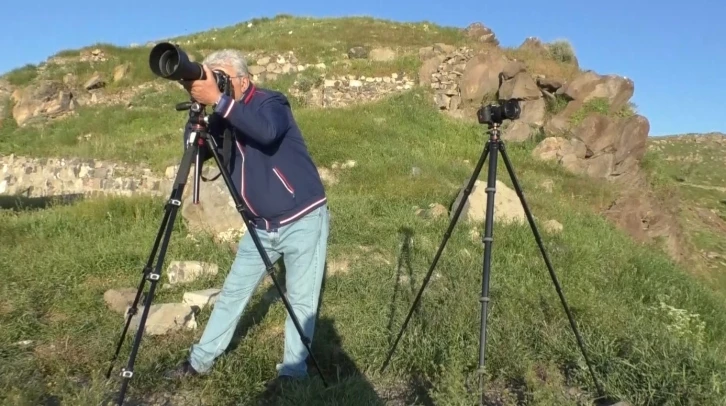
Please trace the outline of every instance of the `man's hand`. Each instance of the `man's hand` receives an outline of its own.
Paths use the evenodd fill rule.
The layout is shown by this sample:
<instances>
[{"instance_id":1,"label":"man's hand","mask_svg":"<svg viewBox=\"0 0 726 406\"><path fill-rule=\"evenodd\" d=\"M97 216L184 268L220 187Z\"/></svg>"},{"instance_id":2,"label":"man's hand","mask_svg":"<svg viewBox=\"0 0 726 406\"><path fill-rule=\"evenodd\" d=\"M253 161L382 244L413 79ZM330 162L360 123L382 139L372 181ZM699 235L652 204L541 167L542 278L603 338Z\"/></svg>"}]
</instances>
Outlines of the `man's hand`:
<instances>
[{"instance_id":1,"label":"man's hand","mask_svg":"<svg viewBox=\"0 0 726 406\"><path fill-rule=\"evenodd\" d=\"M182 85L189 93L192 98L198 102L203 104L210 105L217 103L221 95L221 93L218 88L212 72L206 65L202 65L206 75L206 79L202 80L188 81L179 81Z\"/></svg>"}]
</instances>

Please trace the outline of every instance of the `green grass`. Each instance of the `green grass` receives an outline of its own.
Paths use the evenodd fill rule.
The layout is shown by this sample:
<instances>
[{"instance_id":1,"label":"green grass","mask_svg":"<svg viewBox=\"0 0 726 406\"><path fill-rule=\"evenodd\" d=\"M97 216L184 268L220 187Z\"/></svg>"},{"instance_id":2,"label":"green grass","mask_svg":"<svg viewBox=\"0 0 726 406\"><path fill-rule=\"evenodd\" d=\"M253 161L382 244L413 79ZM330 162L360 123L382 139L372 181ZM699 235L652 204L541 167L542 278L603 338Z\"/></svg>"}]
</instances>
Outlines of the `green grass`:
<instances>
[{"instance_id":1,"label":"green grass","mask_svg":"<svg viewBox=\"0 0 726 406\"><path fill-rule=\"evenodd\" d=\"M416 73L419 65L418 48L440 42L455 45L463 45L468 43L460 29L453 27L444 27L427 22L402 23L365 17L329 18L295 18L279 14L273 18L258 18L231 26L190 35L165 39L177 43L198 61L211 51L227 48L239 49L244 52L255 52L264 51L268 53L293 51L299 62L315 64L321 62L331 65L355 46L365 46L369 48L388 46L397 51L399 57L393 62L352 61L351 68L332 67L332 73L348 73L361 75L388 74L404 71L411 75ZM48 63L42 77L59 80L68 73L73 74L81 85L97 71L105 76L109 89L117 89L155 79L148 66L149 48L144 46L129 48L103 43L99 43L80 49L66 50L54 55L64 59L64 63ZM38 75L37 67L27 66L5 74L11 82L18 85L25 85ZM78 61L80 52L101 49L108 60L103 62ZM130 63L130 71L121 82L111 81L114 68L123 63Z\"/></svg>"},{"instance_id":2,"label":"green grass","mask_svg":"<svg viewBox=\"0 0 726 406\"><path fill-rule=\"evenodd\" d=\"M332 387L325 391L317 379L285 395L284 404L383 404L388 393L403 404L417 403L410 393L423 390L433 404L472 404L477 399L467 388L476 386L482 245L470 237L467 224L459 223L437 268L440 277L432 281L385 374L378 372L448 224L448 219L428 220L417 217L412 207L438 202L448 206L470 174L483 146L482 129L432 113L427 92L414 91L377 103L348 109L320 110L297 109L296 114L316 164L326 166L352 158L358 165L337 173L340 182L327 188L332 214L329 260L349 260L349 272L327 276L314 350ZM723 405L726 389L726 318L721 300L652 247L638 246L591 210L608 202L613 192L530 157L534 143L510 144L508 150L538 224L554 218L565 226L562 235L544 234L545 244L590 353L596 372L610 394L636 404ZM90 404L118 389L118 380L104 386L101 377L122 325L121 317L106 309L101 295L109 288L135 287L162 216L161 201L148 198L95 200L30 212L3 212L0 221L0 264L5 278L0 288L0 400L13 405L37 404L53 395L64 404ZM566 396L568 388L595 391L529 227L495 224L487 364L488 388L519 393L529 405L577 404ZM271 377L282 353L284 306L276 301L267 312L260 309L265 288L260 290L249 308L257 316L237 349L219 361L210 377L170 384L159 375L182 359L207 322L208 309L199 315L200 330L143 340L129 396L171 393L208 404L249 404L262 390L262 383ZM87 120L69 121L46 133L13 138L22 153L44 148L45 153L82 153L151 162L178 157L178 132L183 114L151 107L159 102L173 103L177 95L146 95L147 108L104 115L100 109L81 113ZM198 282L186 289L220 287L234 255L203 238L186 239L184 227L178 224L167 259L214 261L220 265L220 275ZM411 267L397 270L404 227L412 230ZM81 146L69 136L78 129L97 131L97 145ZM162 290L155 302L181 301L182 287ZM554 180L553 194L537 186L546 179ZM499 178L511 186L502 163ZM690 320L668 306L696 315ZM421 168L420 176L410 177L412 165ZM34 340L29 347L15 344L20 340ZM127 344L117 367L126 362Z\"/></svg>"},{"instance_id":3,"label":"green grass","mask_svg":"<svg viewBox=\"0 0 726 406\"><path fill-rule=\"evenodd\" d=\"M635 114L635 110L634 105L630 104L625 105L615 111L611 111L610 105L606 98L595 98L586 102L571 116L569 121L573 128L579 125L587 117L593 114L599 114L621 118L629 117Z\"/></svg>"},{"instance_id":4,"label":"green grass","mask_svg":"<svg viewBox=\"0 0 726 406\"><path fill-rule=\"evenodd\" d=\"M694 250L693 267L698 271L694 273L705 279L708 286L721 293L726 292L726 247L723 243L726 230L726 175L723 146L705 137L677 137L661 137L649 140L650 148L643 163L652 185L661 193L676 194L684 209L680 221ZM711 259L708 255L716 252L719 257Z\"/></svg>"}]
</instances>

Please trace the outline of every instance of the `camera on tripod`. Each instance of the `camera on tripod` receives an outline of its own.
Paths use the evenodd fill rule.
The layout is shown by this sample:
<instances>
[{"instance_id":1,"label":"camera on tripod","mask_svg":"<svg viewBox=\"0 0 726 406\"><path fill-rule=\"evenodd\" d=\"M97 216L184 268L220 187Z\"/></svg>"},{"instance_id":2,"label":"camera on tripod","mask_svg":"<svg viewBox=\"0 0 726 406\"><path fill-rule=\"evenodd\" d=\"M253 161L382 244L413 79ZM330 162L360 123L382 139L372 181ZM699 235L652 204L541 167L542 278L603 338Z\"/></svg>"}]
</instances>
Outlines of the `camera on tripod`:
<instances>
[{"instance_id":1,"label":"camera on tripod","mask_svg":"<svg viewBox=\"0 0 726 406\"><path fill-rule=\"evenodd\" d=\"M500 100L498 105L493 103L482 107L477 111L477 117L480 124L501 124L506 119L511 120L515 120L519 118L521 112L521 108L518 99L509 99L505 100Z\"/></svg>"},{"instance_id":2,"label":"camera on tripod","mask_svg":"<svg viewBox=\"0 0 726 406\"><path fill-rule=\"evenodd\" d=\"M202 64L190 61L188 55L177 45L167 42L163 42L154 46L150 52L149 61L150 68L155 75L170 80L182 80L189 81L206 79L206 75L204 70ZM214 79L220 91L224 93L230 88L230 78L226 73L220 70L213 70Z\"/></svg>"}]
</instances>

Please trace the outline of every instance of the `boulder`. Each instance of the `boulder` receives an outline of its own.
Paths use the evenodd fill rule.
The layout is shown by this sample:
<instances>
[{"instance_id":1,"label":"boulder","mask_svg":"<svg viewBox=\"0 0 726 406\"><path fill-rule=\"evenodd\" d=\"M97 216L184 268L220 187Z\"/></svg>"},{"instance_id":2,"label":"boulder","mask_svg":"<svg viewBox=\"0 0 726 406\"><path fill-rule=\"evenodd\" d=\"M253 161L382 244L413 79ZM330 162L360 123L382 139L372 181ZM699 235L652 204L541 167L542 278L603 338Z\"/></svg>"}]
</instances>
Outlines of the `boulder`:
<instances>
[{"instance_id":1,"label":"boulder","mask_svg":"<svg viewBox=\"0 0 726 406\"><path fill-rule=\"evenodd\" d=\"M494 194L495 205L494 212L494 220L495 224L501 224L524 223L526 217L520 201L515 191L502 182L498 180L496 182L496 191ZM461 212L461 219L469 223L476 224L481 223L485 220L486 208L488 197L486 193L486 182L480 180L476 180L471 192ZM458 195L450 210L450 218L454 216L456 209L461 202L466 184L460 190Z\"/></svg>"},{"instance_id":2,"label":"boulder","mask_svg":"<svg viewBox=\"0 0 726 406\"><path fill-rule=\"evenodd\" d=\"M586 103L591 100L597 98L603 98L607 100L610 107L610 111L617 111L622 107L630 100L634 93L634 82L630 79L625 77L614 75L601 75L589 70L579 75L572 80L557 90L557 94L562 95L570 100L576 100L582 103Z\"/></svg>"},{"instance_id":3,"label":"boulder","mask_svg":"<svg viewBox=\"0 0 726 406\"><path fill-rule=\"evenodd\" d=\"M646 144L649 131L649 122L645 117L638 115L622 118L613 118L603 114L595 113L587 117L575 128L571 139L560 137L549 137L542 141L532 152L533 156L543 160L554 160L571 172L579 174L584 174L594 178L601 178L613 180L626 175L632 175L638 172L639 164L646 151Z\"/></svg>"},{"instance_id":4,"label":"boulder","mask_svg":"<svg viewBox=\"0 0 726 406\"><path fill-rule=\"evenodd\" d=\"M73 111L77 106L73 93L61 81L41 80L30 85L22 89L16 90L13 94L15 104L12 113L15 120L20 127L24 126L35 119L49 119L61 117Z\"/></svg>"},{"instance_id":5,"label":"boulder","mask_svg":"<svg viewBox=\"0 0 726 406\"><path fill-rule=\"evenodd\" d=\"M464 67L464 71L459 84L462 101L479 103L484 96L497 94L500 86L500 73L506 68L510 61L500 52L495 50L488 50L480 53L469 60Z\"/></svg>"}]
</instances>

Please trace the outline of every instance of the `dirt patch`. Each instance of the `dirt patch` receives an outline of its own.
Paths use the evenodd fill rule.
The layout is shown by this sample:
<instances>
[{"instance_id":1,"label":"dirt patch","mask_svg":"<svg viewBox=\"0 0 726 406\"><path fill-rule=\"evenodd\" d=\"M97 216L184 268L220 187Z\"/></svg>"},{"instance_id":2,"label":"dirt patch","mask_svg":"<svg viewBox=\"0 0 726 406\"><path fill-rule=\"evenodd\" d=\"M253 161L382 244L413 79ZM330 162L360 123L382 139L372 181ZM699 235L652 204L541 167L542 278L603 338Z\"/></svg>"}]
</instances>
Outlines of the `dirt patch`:
<instances>
[{"instance_id":1,"label":"dirt patch","mask_svg":"<svg viewBox=\"0 0 726 406\"><path fill-rule=\"evenodd\" d=\"M347 274L350 268L350 264L348 260L344 259L333 259L327 263L327 274L332 276L333 275Z\"/></svg>"},{"instance_id":2,"label":"dirt patch","mask_svg":"<svg viewBox=\"0 0 726 406\"><path fill-rule=\"evenodd\" d=\"M696 214L701 221L706 225L713 230L717 232L726 234L726 223L717 213L712 210L705 208L699 207L701 208L694 208Z\"/></svg>"},{"instance_id":3,"label":"dirt patch","mask_svg":"<svg viewBox=\"0 0 726 406\"><path fill-rule=\"evenodd\" d=\"M12 304L6 299L0 299L0 316L5 316L11 314L14 310L14 308Z\"/></svg>"},{"instance_id":4,"label":"dirt patch","mask_svg":"<svg viewBox=\"0 0 726 406\"><path fill-rule=\"evenodd\" d=\"M75 340L69 336L65 336L51 342L41 343L34 348L34 354L37 360L44 364L61 364L65 366L80 366L89 365L93 362L93 356Z\"/></svg>"},{"instance_id":5,"label":"dirt patch","mask_svg":"<svg viewBox=\"0 0 726 406\"><path fill-rule=\"evenodd\" d=\"M622 182L621 193L603 213L606 217L621 229L625 231L637 241L643 243L662 241L665 249L669 256L675 261L681 263L688 257L687 252L685 234L678 220L680 203L678 197L672 194L656 193L650 188L643 173Z\"/></svg>"}]
</instances>

